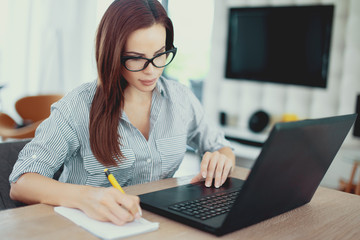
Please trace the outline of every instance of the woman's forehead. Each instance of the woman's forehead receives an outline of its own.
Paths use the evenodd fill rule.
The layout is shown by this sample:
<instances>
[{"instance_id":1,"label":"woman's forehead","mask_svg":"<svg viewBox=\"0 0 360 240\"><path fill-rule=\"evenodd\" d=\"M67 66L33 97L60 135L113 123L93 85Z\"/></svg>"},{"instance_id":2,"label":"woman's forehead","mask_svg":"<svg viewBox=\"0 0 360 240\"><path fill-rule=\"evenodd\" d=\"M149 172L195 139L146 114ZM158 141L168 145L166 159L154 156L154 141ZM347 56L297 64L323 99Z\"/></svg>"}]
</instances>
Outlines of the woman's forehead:
<instances>
[{"instance_id":1,"label":"woman's forehead","mask_svg":"<svg viewBox=\"0 0 360 240\"><path fill-rule=\"evenodd\" d=\"M155 24L151 26L151 27L139 29L131 33L128 38L125 47L125 52L133 52L146 53L150 53L153 51L157 51L163 47L164 45L165 47L166 39L166 31L165 27L161 24Z\"/></svg>"}]
</instances>

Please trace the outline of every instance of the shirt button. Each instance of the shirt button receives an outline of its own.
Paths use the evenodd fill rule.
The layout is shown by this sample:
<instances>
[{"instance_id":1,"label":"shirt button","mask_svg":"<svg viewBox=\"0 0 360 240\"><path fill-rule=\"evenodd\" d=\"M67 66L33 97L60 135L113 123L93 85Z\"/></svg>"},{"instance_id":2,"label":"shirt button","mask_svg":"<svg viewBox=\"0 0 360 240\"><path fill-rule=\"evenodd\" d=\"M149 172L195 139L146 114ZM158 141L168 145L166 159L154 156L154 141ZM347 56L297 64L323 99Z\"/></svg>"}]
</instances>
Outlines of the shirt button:
<instances>
[{"instance_id":1,"label":"shirt button","mask_svg":"<svg viewBox=\"0 0 360 240\"><path fill-rule=\"evenodd\" d=\"M150 157L148 160L147 158L147 163L150 163L151 161Z\"/></svg>"},{"instance_id":2,"label":"shirt button","mask_svg":"<svg viewBox=\"0 0 360 240\"><path fill-rule=\"evenodd\" d=\"M32 159L36 159L38 157L36 155L32 155Z\"/></svg>"}]
</instances>

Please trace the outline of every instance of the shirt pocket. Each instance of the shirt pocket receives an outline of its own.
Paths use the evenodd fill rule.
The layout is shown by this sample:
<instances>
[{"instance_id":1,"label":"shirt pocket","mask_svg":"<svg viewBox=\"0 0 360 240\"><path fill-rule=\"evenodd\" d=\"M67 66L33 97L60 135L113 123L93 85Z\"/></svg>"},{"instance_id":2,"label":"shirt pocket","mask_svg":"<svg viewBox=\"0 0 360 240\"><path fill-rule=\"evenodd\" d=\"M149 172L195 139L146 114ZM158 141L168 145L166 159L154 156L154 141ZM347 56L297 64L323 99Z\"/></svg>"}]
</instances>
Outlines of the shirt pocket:
<instances>
[{"instance_id":1,"label":"shirt pocket","mask_svg":"<svg viewBox=\"0 0 360 240\"><path fill-rule=\"evenodd\" d=\"M86 185L96 186L103 187L107 187L111 186L104 172L104 169L107 168L114 176L117 180L121 186L125 186L130 185L132 180L134 171L135 155L132 149L120 149L124 157L121 161L117 166L106 167L97 160L94 155L88 155L83 157L84 161L84 165L85 169L88 173L86 181Z\"/></svg>"},{"instance_id":2,"label":"shirt pocket","mask_svg":"<svg viewBox=\"0 0 360 240\"><path fill-rule=\"evenodd\" d=\"M172 177L178 168L182 161L185 155L186 150L186 146L187 134L177 136L159 139L156 140L156 147L160 154L161 160L161 178Z\"/></svg>"}]
</instances>

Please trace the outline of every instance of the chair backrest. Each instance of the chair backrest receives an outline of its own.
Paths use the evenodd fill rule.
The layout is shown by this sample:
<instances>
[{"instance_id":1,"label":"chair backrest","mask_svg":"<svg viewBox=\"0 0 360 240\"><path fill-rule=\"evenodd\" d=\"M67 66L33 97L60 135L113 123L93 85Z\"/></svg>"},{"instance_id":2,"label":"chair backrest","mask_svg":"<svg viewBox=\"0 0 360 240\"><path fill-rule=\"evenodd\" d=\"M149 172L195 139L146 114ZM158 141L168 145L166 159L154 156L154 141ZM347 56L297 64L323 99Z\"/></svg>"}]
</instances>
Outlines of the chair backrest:
<instances>
[{"instance_id":1,"label":"chair backrest","mask_svg":"<svg viewBox=\"0 0 360 240\"><path fill-rule=\"evenodd\" d=\"M10 199L9 195L10 191L9 176L18 157L18 155L21 150L30 140L20 140L22 141L6 142L0 143L0 210L5 209L12 208L25 205L21 203Z\"/></svg>"},{"instance_id":2,"label":"chair backrest","mask_svg":"<svg viewBox=\"0 0 360 240\"><path fill-rule=\"evenodd\" d=\"M22 206L27 205L17 201L12 200L9 195L10 194L10 190L9 175L11 174L13 167L15 163L18 158L19 153L28 142L30 142L30 139L24 139L26 140L21 140L5 142L0 143L0 210ZM54 174L54 179L58 179L63 169L62 167Z\"/></svg>"},{"instance_id":3,"label":"chair backrest","mask_svg":"<svg viewBox=\"0 0 360 240\"><path fill-rule=\"evenodd\" d=\"M64 96L62 95L54 94L56 95L44 95L30 96L24 97L18 100L15 104L15 106L16 110L21 117L24 121L28 121L35 122L46 119L50 114L50 108L53 103L59 100Z\"/></svg>"},{"instance_id":4,"label":"chair backrest","mask_svg":"<svg viewBox=\"0 0 360 240\"><path fill-rule=\"evenodd\" d=\"M4 113L1 113L0 111L0 130L1 128L8 129L15 128L16 126L16 122L8 115Z\"/></svg>"}]
</instances>

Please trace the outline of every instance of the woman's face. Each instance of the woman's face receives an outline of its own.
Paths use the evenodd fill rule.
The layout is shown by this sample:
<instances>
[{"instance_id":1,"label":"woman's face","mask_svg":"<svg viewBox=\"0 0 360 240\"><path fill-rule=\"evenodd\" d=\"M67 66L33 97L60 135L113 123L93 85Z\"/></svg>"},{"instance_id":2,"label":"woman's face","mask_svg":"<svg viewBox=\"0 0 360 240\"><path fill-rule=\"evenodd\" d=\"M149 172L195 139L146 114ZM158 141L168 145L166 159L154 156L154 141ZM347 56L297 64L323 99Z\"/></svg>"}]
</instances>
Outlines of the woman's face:
<instances>
[{"instance_id":1,"label":"woman's face","mask_svg":"<svg viewBox=\"0 0 360 240\"><path fill-rule=\"evenodd\" d=\"M127 40L125 47L123 56L145 57L150 59L158 54L166 51L165 47L166 39L166 32L165 27L161 24L155 24L148 28L139 29L130 34ZM124 67L122 69L122 74L128 83L127 90L137 90L143 92L152 92L155 86L158 79L161 75L164 68L156 68L150 63L146 68L140 71L136 72L132 72L128 70Z\"/></svg>"}]
</instances>

